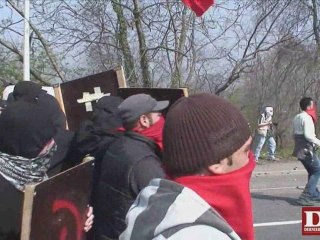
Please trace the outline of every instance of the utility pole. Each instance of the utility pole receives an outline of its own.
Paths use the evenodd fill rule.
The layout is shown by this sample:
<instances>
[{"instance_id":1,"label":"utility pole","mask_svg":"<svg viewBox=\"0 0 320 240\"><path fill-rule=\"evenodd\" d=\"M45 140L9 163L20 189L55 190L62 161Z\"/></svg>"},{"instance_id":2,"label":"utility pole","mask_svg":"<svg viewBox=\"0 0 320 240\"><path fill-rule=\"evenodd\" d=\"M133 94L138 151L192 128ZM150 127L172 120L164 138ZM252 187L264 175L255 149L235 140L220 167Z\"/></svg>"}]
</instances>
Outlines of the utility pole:
<instances>
[{"instance_id":1,"label":"utility pole","mask_svg":"<svg viewBox=\"0 0 320 240\"><path fill-rule=\"evenodd\" d=\"M29 38L30 34L29 15L30 7L29 0L24 0L24 48L23 67L23 80L26 81L30 81L30 40Z\"/></svg>"}]
</instances>

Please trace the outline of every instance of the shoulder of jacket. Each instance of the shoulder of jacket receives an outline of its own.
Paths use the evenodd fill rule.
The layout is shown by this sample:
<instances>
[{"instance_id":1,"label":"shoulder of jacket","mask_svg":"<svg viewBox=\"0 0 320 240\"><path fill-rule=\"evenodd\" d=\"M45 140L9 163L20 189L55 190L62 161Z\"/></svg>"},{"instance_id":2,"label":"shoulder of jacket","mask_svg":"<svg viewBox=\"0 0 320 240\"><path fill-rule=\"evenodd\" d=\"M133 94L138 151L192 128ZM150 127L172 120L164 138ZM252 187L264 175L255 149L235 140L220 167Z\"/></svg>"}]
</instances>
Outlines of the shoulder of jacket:
<instances>
[{"instance_id":1,"label":"shoulder of jacket","mask_svg":"<svg viewBox=\"0 0 320 240\"><path fill-rule=\"evenodd\" d=\"M304 111L299 114L302 120L307 120L307 121L311 120L312 122L312 117L307 113Z\"/></svg>"}]
</instances>

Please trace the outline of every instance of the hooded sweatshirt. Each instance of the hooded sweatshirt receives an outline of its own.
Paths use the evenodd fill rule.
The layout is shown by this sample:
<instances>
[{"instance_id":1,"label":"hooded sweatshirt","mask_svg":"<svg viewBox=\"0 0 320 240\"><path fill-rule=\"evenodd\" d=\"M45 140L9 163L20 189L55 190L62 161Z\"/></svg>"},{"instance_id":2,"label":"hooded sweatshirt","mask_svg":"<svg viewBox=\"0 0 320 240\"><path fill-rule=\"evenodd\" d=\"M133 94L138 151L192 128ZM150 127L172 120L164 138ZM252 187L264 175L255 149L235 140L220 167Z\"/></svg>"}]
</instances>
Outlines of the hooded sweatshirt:
<instances>
[{"instance_id":1,"label":"hooded sweatshirt","mask_svg":"<svg viewBox=\"0 0 320 240\"><path fill-rule=\"evenodd\" d=\"M139 195L129 211L126 218L127 226L126 230L120 236L119 240L161 240L168 239L172 240L181 239L187 240L190 239L208 239L231 240L239 240L240 238L223 218L211 206L192 190L177 183L168 180L158 179L154 179Z\"/></svg>"},{"instance_id":2,"label":"hooded sweatshirt","mask_svg":"<svg viewBox=\"0 0 320 240\"><path fill-rule=\"evenodd\" d=\"M273 110L273 108L271 107L265 107L263 112L260 116L258 122L258 126L257 130L258 134L265 136L267 136L268 131L271 130L272 125L265 125L272 122ZM259 126L262 125L264 126Z\"/></svg>"},{"instance_id":3,"label":"hooded sweatshirt","mask_svg":"<svg viewBox=\"0 0 320 240\"><path fill-rule=\"evenodd\" d=\"M43 148L55 135L55 128L53 123L51 120L51 115L36 104L22 101L18 101L9 104L0 116L0 151L7 154L15 156L20 156L26 158L33 158L37 157Z\"/></svg>"}]
</instances>

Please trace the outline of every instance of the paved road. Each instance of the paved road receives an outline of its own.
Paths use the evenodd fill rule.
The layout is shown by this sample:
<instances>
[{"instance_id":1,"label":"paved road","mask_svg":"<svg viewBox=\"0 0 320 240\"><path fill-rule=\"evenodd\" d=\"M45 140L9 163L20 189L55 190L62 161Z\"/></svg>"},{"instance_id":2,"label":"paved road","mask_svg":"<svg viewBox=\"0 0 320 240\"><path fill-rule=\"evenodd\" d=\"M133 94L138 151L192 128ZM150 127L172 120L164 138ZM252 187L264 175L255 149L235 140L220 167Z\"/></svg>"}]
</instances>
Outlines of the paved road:
<instances>
[{"instance_id":1,"label":"paved road","mask_svg":"<svg viewBox=\"0 0 320 240\"><path fill-rule=\"evenodd\" d=\"M306 172L300 162L291 160L282 160L279 162L263 162L263 165L257 165L254 171L251 183L251 190L254 208L254 219L256 235L256 240L299 240L303 239L310 240L320 239L320 236L313 236L303 237L301 233L301 206L296 205L296 200L301 193L306 182L307 176Z\"/></svg>"}]
</instances>

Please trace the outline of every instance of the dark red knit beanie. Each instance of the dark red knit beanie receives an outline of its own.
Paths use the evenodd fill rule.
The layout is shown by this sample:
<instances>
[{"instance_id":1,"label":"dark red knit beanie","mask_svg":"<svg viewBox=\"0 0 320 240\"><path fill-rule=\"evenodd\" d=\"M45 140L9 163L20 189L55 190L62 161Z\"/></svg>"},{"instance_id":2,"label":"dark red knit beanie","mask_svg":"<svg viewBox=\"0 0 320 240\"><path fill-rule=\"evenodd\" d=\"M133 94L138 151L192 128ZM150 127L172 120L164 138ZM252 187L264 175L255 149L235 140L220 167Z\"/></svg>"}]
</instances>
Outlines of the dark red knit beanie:
<instances>
[{"instance_id":1,"label":"dark red knit beanie","mask_svg":"<svg viewBox=\"0 0 320 240\"><path fill-rule=\"evenodd\" d=\"M167 115L164 130L164 147L163 158L164 166L169 176L176 176L192 175L209 166L217 163L223 159L230 156L236 151L248 140L250 133L248 123L239 110L229 102L222 98L212 94L198 94L186 97L180 99L172 106Z\"/></svg>"}]
</instances>

